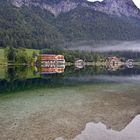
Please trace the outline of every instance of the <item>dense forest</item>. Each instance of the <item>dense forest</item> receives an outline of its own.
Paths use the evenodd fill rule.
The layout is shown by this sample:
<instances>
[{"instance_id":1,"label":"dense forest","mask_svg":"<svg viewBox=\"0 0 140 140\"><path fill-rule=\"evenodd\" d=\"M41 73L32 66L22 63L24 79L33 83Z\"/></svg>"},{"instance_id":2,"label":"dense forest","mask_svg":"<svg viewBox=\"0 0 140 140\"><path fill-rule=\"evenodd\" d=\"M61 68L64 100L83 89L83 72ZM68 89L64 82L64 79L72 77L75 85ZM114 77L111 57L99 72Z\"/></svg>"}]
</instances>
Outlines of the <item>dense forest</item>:
<instances>
[{"instance_id":1,"label":"dense forest","mask_svg":"<svg viewBox=\"0 0 140 140\"><path fill-rule=\"evenodd\" d=\"M40 49L46 47L51 47L49 46L55 47L52 45L57 44L61 44L59 43L63 42L63 38L61 34L59 33L55 27L51 25L46 22L44 22L42 18L41 18L36 14L31 9L24 7L20 9L16 8L9 4L5 1L1 0L3 1L0 1L0 47L5 47L12 46L16 48L20 47L29 48L36 48Z\"/></svg>"},{"instance_id":2,"label":"dense forest","mask_svg":"<svg viewBox=\"0 0 140 140\"><path fill-rule=\"evenodd\" d=\"M33 48L37 49L50 48L63 48L64 42L76 41L85 40L131 40L140 39L140 20L133 18L129 17L120 17L110 16L93 10L88 8L79 7L67 13L63 13L56 17L50 13L38 7L28 7L24 6L21 8L17 8L13 6L5 0L1 0L0 3L0 47L7 47L12 46L16 48L22 47L23 48Z\"/></svg>"},{"instance_id":3,"label":"dense forest","mask_svg":"<svg viewBox=\"0 0 140 140\"><path fill-rule=\"evenodd\" d=\"M61 54L65 56L66 63L67 62L76 63L74 62L78 59L81 59L85 61L86 62L95 62L95 64L98 60L98 62L101 61L105 61L106 59L104 56L104 55L97 53L86 51L81 51L75 50L77 51L68 50L70 51L64 50L48 49L44 49L39 52L42 54L59 54L57 55Z\"/></svg>"},{"instance_id":4,"label":"dense forest","mask_svg":"<svg viewBox=\"0 0 140 140\"><path fill-rule=\"evenodd\" d=\"M13 47L8 47L10 48L5 48L4 53L5 57L7 61L7 63L11 63L16 65L21 64L25 64L26 65L31 63L32 58L29 57L27 53L26 49L22 48L17 49Z\"/></svg>"}]
</instances>

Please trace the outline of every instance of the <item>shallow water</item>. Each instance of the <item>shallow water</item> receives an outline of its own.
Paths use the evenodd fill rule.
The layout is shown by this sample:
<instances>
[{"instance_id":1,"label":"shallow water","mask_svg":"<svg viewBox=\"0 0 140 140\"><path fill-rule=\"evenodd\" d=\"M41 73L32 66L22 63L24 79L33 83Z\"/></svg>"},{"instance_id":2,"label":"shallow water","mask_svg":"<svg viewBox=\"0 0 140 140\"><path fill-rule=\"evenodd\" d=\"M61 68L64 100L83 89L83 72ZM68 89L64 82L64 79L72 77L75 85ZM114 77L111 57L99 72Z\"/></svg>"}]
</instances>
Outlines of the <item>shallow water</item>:
<instances>
[{"instance_id":1,"label":"shallow water","mask_svg":"<svg viewBox=\"0 0 140 140\"><path fill-rule=\"evenodd\" d=\"M119 132L111 129L107 129L107 126L102 123L90 123L86 124L86 126L84 130L83 130L81 134L77 135L73 140L86 140L84 139L89 140L93 139L102 140L111 140L109 139L118 140L139 140L140 138L139 132L140 128L140 115L139 115L135 117L124 129ZM54 139L56 140L64 140L63 138L59 137L59 138Z\"/></svg>"},{"instance_id":2,"label":"shallow water","mask_svg":"<svg viewBox=\"0 0 140 140\"><path fill-rule=\"evenodd\" d=\"M111 71L106 68L86 67L82 69L78 69L74 67L66 67L65 72L60 74L42 74L34 71L34 69L27 68L23 69L11 68L5 71L0 81L0 140L70 140L74 139L75 140L140 140L140 133L139 135L140 128L140 91L139 83L140 79L140 70L138 66L133 68L122 68L115 71Z\"/></svg>"}]
</instances>

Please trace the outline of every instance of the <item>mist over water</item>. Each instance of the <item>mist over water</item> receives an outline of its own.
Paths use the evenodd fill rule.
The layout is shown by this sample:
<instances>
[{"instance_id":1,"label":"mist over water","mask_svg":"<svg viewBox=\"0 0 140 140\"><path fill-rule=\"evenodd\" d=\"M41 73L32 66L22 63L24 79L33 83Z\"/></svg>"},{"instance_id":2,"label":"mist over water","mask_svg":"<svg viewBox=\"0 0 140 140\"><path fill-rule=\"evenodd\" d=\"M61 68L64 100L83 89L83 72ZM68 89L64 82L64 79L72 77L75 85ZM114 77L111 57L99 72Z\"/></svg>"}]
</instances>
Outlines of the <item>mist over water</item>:
<instances>
[{"instance_id":1,"label":"mist over water","mask_svg":"<svg viewBox=\"0 0 140 140\"><path fill-rule=\"evenodd\" d=\"M118 51L127 51L140 52L140 40L136 40L138 41L86 41L74 43L72 43L68 45L68 49L73 50L81 50L88 51L103 52L108 52L113 51L111 52L115 51L113 52Z\"/></svg>"},{"instance_id":2,"label":"mist over water","mask_svg":"<svg viewBox=\"0 0 140 140\"><path fill-rule=\"evenodd\" d=\"M123 83L138 84L140 83L140 75L125 76L119 75L121 76L113 75L93 75L95 76L88 75L90 76L75 77L70 78L71 81L84 82L82 81L86 82L90 82L94 81L99 82L108 82Z\"/></svg>"}]
</instances>

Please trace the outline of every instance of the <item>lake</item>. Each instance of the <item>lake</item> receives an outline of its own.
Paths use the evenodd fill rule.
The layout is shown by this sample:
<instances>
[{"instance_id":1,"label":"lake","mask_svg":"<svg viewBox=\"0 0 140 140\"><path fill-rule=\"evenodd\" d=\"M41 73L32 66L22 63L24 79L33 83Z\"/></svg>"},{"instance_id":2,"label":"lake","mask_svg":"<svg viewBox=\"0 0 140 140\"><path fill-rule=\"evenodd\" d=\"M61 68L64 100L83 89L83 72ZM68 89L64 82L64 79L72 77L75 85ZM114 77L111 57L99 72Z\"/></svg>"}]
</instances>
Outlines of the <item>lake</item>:
<instances>
[{"instance_id":1,"label":"lake","mask_svg":"<svg viewBox=\"0 0 140 140\"><path fill-rule=\"evenodd\" d=\"M66 66L63 72L59 73L56 72L52 73L45 70L34 67L11 67L13 66L5 67L1 67L0 72L0 140L140 140L140 88L139 84L140 82L140 66L136 65L130 67L128 66L123 66L116 68L104 66L97 66L85 66L81 68L73 66Z\"/></svg>"}]
</instances>

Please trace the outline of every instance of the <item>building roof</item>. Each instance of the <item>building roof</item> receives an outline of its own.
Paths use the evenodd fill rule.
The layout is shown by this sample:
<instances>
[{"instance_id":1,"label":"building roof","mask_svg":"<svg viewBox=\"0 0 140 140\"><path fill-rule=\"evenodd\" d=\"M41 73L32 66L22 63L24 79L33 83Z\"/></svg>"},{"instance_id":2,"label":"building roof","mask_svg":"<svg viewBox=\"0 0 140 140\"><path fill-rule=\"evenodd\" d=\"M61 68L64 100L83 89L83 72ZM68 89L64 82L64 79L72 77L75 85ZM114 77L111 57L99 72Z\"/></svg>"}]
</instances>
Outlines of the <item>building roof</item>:
<instances>
[{"instance_id":1,"label":"building roof","mask_svg":"<svg viewBox=\"0 0 140 140\"><path fill-rule=\"evenodd\" d=\"M54 61L61 60L65 60L63 55L59 55L49 54L41 54L40 56L42 61Z\"/></svg>"}]
</instances>

